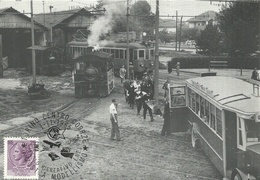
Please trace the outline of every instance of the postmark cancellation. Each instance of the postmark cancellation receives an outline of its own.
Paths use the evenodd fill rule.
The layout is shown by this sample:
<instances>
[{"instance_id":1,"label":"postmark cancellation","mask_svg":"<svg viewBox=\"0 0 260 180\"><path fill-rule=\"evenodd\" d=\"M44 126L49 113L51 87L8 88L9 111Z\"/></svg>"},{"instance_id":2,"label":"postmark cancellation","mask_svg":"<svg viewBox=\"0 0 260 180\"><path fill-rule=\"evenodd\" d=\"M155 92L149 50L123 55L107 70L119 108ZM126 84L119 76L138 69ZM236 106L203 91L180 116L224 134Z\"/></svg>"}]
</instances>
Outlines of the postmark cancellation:
<instances>
[{"instance_id":1,"label":"postmark cancellation","mask_svg":"<svg viewBox=\"0 0 260 180\"><path fill-rule=\"evenodd\" d=\"M34 138L30 137L31 138L11 137L5 137L4 140L4 179L38 179L38 152L35 147L36 147L38 140L38 138Z\"/></svg>"}]
</instances>

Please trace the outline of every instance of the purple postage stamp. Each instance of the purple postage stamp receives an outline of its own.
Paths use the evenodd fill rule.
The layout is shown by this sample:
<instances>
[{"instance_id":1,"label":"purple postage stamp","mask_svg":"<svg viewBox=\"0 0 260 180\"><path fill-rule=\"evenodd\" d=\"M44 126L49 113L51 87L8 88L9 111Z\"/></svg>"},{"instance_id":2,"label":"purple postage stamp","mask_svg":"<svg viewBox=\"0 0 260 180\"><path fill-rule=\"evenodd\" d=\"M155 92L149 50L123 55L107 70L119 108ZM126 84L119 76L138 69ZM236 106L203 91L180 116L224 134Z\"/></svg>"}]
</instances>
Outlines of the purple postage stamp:
<instances>
[{"instance_id":1,"label":"purple postage stamp","mask_svg":"<svg viewBox=\"0 0 260 180\"><path fill-rule=\"evenodd\" d=\"M39 138L27 138L11 137L8 137L4 138L4 155L5 159L4 164L4 179L38 179L38 151L35 150L37 145L38 139Z\"/></svg>"}]
</instances>

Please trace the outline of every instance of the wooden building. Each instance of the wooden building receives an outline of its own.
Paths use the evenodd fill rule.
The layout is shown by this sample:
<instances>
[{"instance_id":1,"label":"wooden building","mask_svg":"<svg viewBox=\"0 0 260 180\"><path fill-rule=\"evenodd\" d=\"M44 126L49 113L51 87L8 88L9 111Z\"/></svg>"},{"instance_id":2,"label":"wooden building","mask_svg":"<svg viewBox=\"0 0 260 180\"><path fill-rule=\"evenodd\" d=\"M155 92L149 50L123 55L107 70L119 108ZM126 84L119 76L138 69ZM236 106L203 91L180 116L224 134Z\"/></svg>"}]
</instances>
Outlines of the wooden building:
<instances>
[{"instance_id":1,"label":"wooden building","mask_svg":"<svg viewBox=\"0 0 260 180\"><path fill-rule=\"evenodd\" d=\"M11 7L8 8L0 9L0 33L2 36L2 44L3 50L2 48L3 57L8 57L8 66L15 68L22 67L26 67L31 64L30 56L31 52L26 49L31 46L32 42L31 41L31 18L20 12ZM35 34L35 44L40 45L44 45L45 39L45 33L47 29L41 23L34 22Z\"/></svg>"},{"instance_id":2,"label":"wooden building","mask_svg":"<svg viewBox=\"0 0 260 180\"><path fill-rule=\"evenodd\" d=\"M74 39L76 34L84 36L86 40L89 32L90 31L87 31L93 22L96 18L97 15L93 14L85 8L80 8L82 9L76 9L64 11L50 12L52 13L36 14L34 17L35 20L48 28L48 32L46 37L49 45L57 47L63 49L64 53L63 53L66 60L66 44ZM84 32L88 32L86 33L84 35Z\"/></svg>"}]
</instances>

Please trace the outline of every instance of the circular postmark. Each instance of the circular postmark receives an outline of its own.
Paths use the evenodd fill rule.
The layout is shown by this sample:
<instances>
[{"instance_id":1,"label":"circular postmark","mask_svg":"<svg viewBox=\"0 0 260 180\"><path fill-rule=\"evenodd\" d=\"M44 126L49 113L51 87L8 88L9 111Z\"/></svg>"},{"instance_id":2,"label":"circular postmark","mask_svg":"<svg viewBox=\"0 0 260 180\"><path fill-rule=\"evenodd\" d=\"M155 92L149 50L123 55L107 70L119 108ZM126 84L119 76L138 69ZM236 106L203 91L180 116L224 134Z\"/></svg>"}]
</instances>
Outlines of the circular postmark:
<instances>
[{"instance_id":1,"label":"circular postmark","mask_svg":"<svg viewBox=\"0 0 260 180\"><path fill-rule=\"evenodd\" d=\"M70 115L60 112L49 112L45 114L42 114L42 118L35 118L27 124L23 130L23 138L30 137L38 137L39 141L37 142L34 150L38 152L39 156L38 161L38 169L39 179L67 179L72 176L79 173L80 170L86 161L87 157L87 153L89 145L88 136L81 122L76 119L70 117Z\"/></svg>"}]
</instances>

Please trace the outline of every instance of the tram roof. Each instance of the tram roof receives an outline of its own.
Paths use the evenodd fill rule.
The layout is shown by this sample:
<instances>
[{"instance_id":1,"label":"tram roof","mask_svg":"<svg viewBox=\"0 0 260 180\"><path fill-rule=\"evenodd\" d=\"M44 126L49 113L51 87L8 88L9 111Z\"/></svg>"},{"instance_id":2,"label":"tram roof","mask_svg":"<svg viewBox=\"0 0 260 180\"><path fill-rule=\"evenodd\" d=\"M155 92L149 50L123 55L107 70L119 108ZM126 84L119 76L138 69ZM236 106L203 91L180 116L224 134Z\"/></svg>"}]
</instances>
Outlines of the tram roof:
<instances>
[{"instance_id":1,"label":"tram roof","mask_svg":"<svg viewBox=\"0 0 260 180\"><path fill-rule=\"evenodd\" d=\"M252 113L259 112L260 110L260 97L257 97L253 95L253 84L250 83L237 78L220 76L210 76L206 77L199 77L186 80L188 81L186 82L200 91L202 91L207 94L219 103L225 106L236 109L243 112L248 113Z\"/></svg>"},{"instance_id":2,"label":"tram roof","mask_svg":"<svg viewBox=\"0 0 260 180\"><path fill-rule=\"evenodd\" d=\"M110 47L123 48L127 48L127 43L125 42L121 42L107 41L105 45L102 46L101 44L101 47ZM134 49L138 49L142 48L144 49L149 47L145 47L147 46L141 44L137 42L129 42L129 48Z\"/></svg>"},{"instance_id":3,"label":"tram roof","mask_svg":"<svg viewBox=\"0 0 260 180\"><path fill-rule=\"evenodd\" d=\"M106 47L123 48L127 48L127 43L123 42L121 42L107 41L103 43L99 46L103 48ZM137 42L130 42L129 44L129 48L132 49L138 49L153 48L151 47L146 47L146 46L141 44ZM67 45L83 46L88 46L88 43L85 41L72 41L66 44L69 44Z\"/></svg>"},{"instance_id":4,"label":"tram roof","mask_svg":"<svg viewBox=\"0 0 260 180\"><path fill-rule=\"evenodd\" d=\"M87 57L99 57L100 59L104 59L104 61L107 57L108 58L112 56L112 54L101 51L96 51L92 52L89 52L81 56L74 58L74 61L82 61L83 58L83 60ZM92 59L95 60L95 58Z\"/></svg>"}]
</instances>

